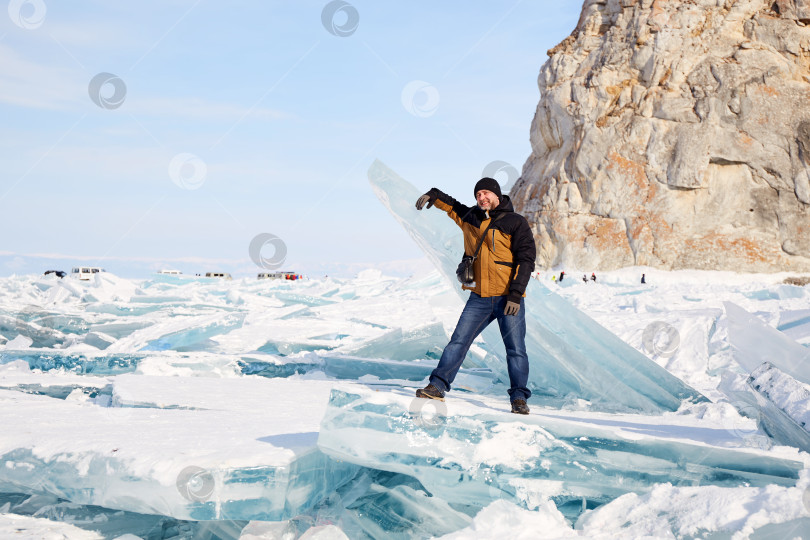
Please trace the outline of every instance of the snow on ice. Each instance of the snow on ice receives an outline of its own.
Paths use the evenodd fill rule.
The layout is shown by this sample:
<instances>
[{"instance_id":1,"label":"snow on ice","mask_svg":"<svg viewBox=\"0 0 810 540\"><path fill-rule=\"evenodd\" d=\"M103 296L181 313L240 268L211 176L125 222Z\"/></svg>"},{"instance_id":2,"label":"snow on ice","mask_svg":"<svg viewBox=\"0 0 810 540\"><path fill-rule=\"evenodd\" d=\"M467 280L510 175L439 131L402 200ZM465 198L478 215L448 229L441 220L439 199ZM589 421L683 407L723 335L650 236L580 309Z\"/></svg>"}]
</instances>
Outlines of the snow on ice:
<instances>
[{"instance_id":1,"label":"snow on ice","mask_svg":"<svg viewBox=\"0 0 810 540\"><path fill-rule=\"evenodd\" d=\"M810 337L810 289L781 283L786 276L630 268L601 274L597 283L551 282L551 271L532 281L527 298L533 395L529 417L509 414L502 343L494 327L477 339L445 404L413 398L413 390L425 385L457 320L464 301L451 279L462 245L453 222L436 209L416 213L412 203L421 192L378 162L369 170L374 191L438 269L401 280L368 269L353 279L314 278L295 282L251 279L221 280L169 275L134 281L99 272L88 282L52 276L15 276L0 279L0 536L20 538L501 538L635 538L810 538L810 491L808 351Z\"/></svg>"}]
</instances>

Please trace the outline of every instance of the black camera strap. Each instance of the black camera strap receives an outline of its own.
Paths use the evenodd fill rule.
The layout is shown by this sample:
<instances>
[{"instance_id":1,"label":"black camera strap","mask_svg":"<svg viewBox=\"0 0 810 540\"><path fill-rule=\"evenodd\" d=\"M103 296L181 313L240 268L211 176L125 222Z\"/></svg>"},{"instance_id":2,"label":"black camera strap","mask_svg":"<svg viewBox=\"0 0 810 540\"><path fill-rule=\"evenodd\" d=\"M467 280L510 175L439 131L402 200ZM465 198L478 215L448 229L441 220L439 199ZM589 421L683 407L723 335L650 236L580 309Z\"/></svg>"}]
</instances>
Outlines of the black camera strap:
<instances>
[{"instance_id":1,"label":"black camera strap","mask_svg":"<svg viewBox=\"0 0 810 540\"><path fill-rule=\"evenodd\" d=\"M474 261L477 257L479 252L485 238L488 232L497 220L504 216L503 212L498 214L498 215L490 219L490 223L484 232L480 237L473 255L472 257Z\"/></svg>"}]
</instances>

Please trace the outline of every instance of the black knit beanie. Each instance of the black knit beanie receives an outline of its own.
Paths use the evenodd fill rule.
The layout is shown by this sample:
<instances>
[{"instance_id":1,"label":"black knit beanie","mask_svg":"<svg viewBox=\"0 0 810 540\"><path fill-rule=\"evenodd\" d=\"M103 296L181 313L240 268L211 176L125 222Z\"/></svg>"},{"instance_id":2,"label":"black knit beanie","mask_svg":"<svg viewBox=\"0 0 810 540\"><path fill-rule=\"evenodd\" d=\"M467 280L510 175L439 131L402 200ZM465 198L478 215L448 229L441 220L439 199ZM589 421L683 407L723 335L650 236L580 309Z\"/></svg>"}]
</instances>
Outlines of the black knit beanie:
<instances>
[{"instance_id":1,"label":"black knit beanie","mask_svg":"<svg viewBox=\"0 0 810 540\"><path fill-rule=\"evenodd\" d=\"M474 191L474 195L477 195L477 192L481 190L487 190L493 192L497 196L499 200L502 199L501 189L497 181L493 178L485 177L478 181L475 186Z\"/></svg>"}]
</instances>

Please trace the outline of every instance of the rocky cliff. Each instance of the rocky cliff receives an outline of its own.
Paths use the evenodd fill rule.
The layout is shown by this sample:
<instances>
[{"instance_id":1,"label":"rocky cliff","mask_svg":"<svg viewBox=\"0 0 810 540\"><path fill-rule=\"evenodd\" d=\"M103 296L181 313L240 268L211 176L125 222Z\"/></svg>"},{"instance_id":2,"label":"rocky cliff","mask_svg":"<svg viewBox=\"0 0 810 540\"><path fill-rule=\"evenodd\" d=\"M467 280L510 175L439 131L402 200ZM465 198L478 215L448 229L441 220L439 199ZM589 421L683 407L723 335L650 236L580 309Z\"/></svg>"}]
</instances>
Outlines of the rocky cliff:
<instances>
[{"instance_id":1,"label":"rocky cliff","mask_svg":"<svg viewBox=\"0 0 810 540\"><path fill-rule=\"evenodd\" d=\"M538 78L541 96L531 128L532 153L510 195L535 228L539 262L547 266L568 266L583 269L611 269L629 265L647 265L670 269L693 268L762 272L786 270L810 272L810 0L586 0L577 26L571 35L551 50Z\"/></svg>"}]
</instances>

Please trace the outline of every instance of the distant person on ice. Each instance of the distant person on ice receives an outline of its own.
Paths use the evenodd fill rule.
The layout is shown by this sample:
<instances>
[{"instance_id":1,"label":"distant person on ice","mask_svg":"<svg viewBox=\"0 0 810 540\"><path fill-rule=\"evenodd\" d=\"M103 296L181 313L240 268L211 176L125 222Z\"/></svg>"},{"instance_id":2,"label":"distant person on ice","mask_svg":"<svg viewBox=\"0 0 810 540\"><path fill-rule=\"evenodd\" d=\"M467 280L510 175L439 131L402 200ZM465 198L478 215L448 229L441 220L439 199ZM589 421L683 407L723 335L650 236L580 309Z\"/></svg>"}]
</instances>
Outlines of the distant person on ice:
<instances>
[{"instance_id":1,"label":"distant person on ice","mask_svg":"<svg viewBox=\"0 0 810 540\"><path fill-rule=\"evenodd\" d=\"M642 274L641 279L641 284L646 284L645 274Z\"/></svg>"},{"instance_id":2,"label":"distant person on ice","mask_svg":"<svg viewBox=\"0 0 810 540\"><path fill-rule=\"evenodd\" d=\"M564 278L565 274L564 270L563 272L562 270L559 277L559 282L562 282Z\"/></svg>"},{"instance_id":3,"label":"distant person on ice","mask_svg":"<svg viewBox=\"0 0 810 540\"><path fill-rule=\"evenodd\" d=\"M586 275L584 273L582 278L583 282L587 283L588 281L588 279Z\"/></svg>"},{"instance_id":4,"label":"distant person on ice","mask_svg":"<svg viewBox=\"0 0 810 540\"><path fill-rule=\"evenodd\" d=\"M592 274L590 279L595 282L596 282L596 278L595 273L592 273Z\"/></svg>"},{"instance_id":5,"label":"distant person on ice","mask_svg":"<svg viewBox=\"0 0 810 540\"><path fill-rule=\"evenodd\" d=\"M473 187L477 205L472 208L464 205L434 187L416 201L416 207L419 211L427 204L428 209L435 204L459 225L463 234L465 253L472 256L482 234L486 235L474 264L474 283L461 287L471 292L449 343L445 348L437 366L430 375L430 384L416 391L416 397L435 399L443 401L474 339L492 322L497 320L505 346L510 384L509 392L512 413L529 414L529 409L526 403L532 393L527 389L529 366L525 342L526 325L523 295L534 268L536 250L533 235L527 220L515 212L508 196L502 194L498 182L491 178L483 178Z\"/></svg>"}]
</instances>

